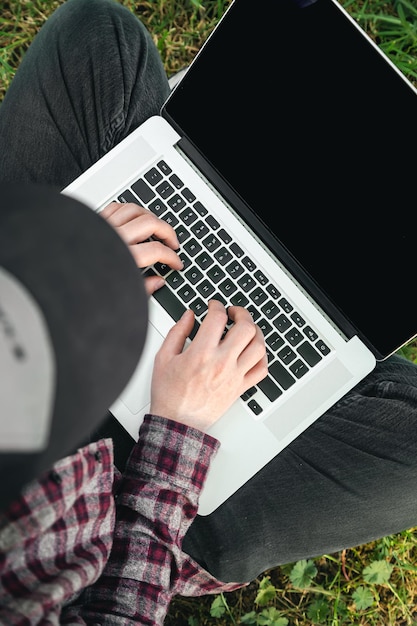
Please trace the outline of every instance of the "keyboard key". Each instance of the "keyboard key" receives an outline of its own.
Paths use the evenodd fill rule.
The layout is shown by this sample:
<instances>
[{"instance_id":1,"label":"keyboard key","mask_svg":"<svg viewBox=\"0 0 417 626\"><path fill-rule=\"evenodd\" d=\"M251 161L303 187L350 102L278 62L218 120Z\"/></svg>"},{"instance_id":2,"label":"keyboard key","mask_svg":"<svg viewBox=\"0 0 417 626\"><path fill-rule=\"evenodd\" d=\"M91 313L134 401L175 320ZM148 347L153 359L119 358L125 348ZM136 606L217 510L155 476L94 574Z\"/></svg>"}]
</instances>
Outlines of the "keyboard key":
<instances>
[{"instance_id":1,"label":"keyboard key","mask_svg":"<svg viewBox=\"0 0 417 626\"><path fill-rule=\"evenodd\" d=\"M273 351L276 352L284 343L284 341L282 337L276 332L273 332L266 340L266 342Z\"/></svg>"},{"instance_id":2,"label":"keyboard key","mask_svg":"<svg viewBox=\"0 0 417 626\"><path fill-rule=\"evenodd\" d=\"M243 250L240 247L237 243L233 242L230 247L230 248L235 256L239 258L241 258L244 254Z\"/></svg>"},{"instance_id":3,"label":"keyboard key","mask_svg":"<svg viewBox=\"0 0 417 626\"><path fill-rule=\"evenodd\" d=\"M329 354L330 350L330 349L322 340L318 340L315 345L321 354L325 356L325 355Z\"/></svg>"},{"instance_id":4,"label":"keyboard key","mask_svg":"<svg viewBox=\"0 0 417 626\"><path fill-rule=\"evenodd\" d=\"M294 322L299 328L303 327L305 325L305 321L298 312L295 312L291 314L291 318Z\"/></svg>"},{"instance_id":5,"label":"keyboard key","mask_svg":"<svg viewBox=\"0 0 417 626\"><path fill-rule=\"evenodd\" d=\"M200 323L195 319L193 328L189 335L190 340L194 339L194 338L197 333L200 326Z\"/></svg>"},{"instance_id":6,"label":"keyboard key","mask_svg":"<svg viewBox=\"0 0 417 626\"><path fill-rule=\"evenodd\" d=\"M270 300L265 304L263 305L261 309L264 315L270 320L272 319L278 314L279 310L278 306L272 301Z\"/></svg>"},{"instance_id":7,"label":"keyboard key","mask_svg":"<svg viewBox=\"0 0 417 626\"><path fill-rule=\"evenodd\" d=\"M151 186L154 186L161 181L163 177L162 176L161 172L159 171L155 168L151 168L147 173L145 173L144 177L148 182Z\"/></svg>"},{"instance_id":8,"label":"keyboard key","mask_svg":"<svg viewBox=\"0 0 417 626\"><path fill-rule=\"evenodd\" d=\"M179 224L179 221L177 217L171 212L167 212L164 216L163 219L174 228Z\"/></svg>"},{"instance_id":9,"label":"keyboard key","mask_svg":"<svg viewBox=\"0 0 417 626\"><path fill-rule=\"evenodd\" d=\"M282 298L277 302L286 313L291 313L292 309L293 311L293 306L290 304L286 298Z\"/></svg>"},{"instance_id":10,"label":"keyboard key","mask_svg":"<svg viewBox=\"0 0 417 626\"><path fill-rule=\"evenodd\" d=\"M266 352L267 356L268 364L275 359L275 355L269 350L267 346L266 347Z\"/></svg>"},{"instance_id":11,"label":"keyboard key","mask_svg":"<svg viewBox=\"0 0 417 626\"><path fill-rule=\"evenodd\" d=\"M175 194L167 200L168 204L172 210L176 211L177 212L182 209L186 206L185 200L180 196L177 194Z\"/></svg>"},{"instance_id":12,"label":"keyboard key","mask_svg":"<svg viewBox=\"0 0 417 626\"><path fill-rule=\"evenodd\" d=\"M307 337L310 341L314 342L318 339L318 335L317 334L310 326L306 326L303 331Z\"/></svg>"},{"instance_id":13,"label":"keyboard key","mask_svg":"<svg viewBox=\"0 0 417 626\"><path fill-rule=\"evenodd\" d=\"M248 406L256 416L260 415L261 414L263 409L262 408L258 403L256 400L252 399L248 402Z\"/></svg>"},{"instance_id":14,"label":"keyboard key","mask_svg":"<svg viewBox=\"0 0 417 626\"><path fill-rule=\"evenodd\" d=\"M231 303L236 306L238 306L245 307L249 302L248 298L241 292L238 292L233 295L231 299Z\"/></svg>"},{"instance_id":15,"label":"keyboard key","mask_svg":"<svg viewBox=\"0 0 417 626\"><path fill-rule=\"evenodd\" d=\"M226 268L226 270L230 276L234 279L235 279L241 275L244 271L244 269L242 265L237 261L232 261Z\"/></svg>"},{"instance_id":16,"label":"keyboard key","mask_svg":"<svg viewBox=\"0 0 417 626\"><path fill-rule=\"evenodd\" d=\"M181 213L179 217L183 221L185 225L189 226L194 223L197 219L197 214L190 208L185 208Z\"/></svg>"},{"instance_id":17,"label":"keyboard key","mask_svg":"<svg viewBox=\"0 0 417 626\"><path fill-rule=\"evenodd\" d=\"M213 299L217 300L223 304L225 307L227 303L227 301L222 295L218 293L213 293L215 294L211 295L211 299Z\"/></svg>"},{"instance_id":18,"label":"keyboard key","mask_svg":"<svg viewBox=\"0 0 417 626\"><path fill-rule=\"evenodd\" d=\"M270 296L274 299L278 299L281 295L281 294L277 288L273 285L272 284L268 284L266 288L266 289Z\"/></svg>"},{"instance_id":19,"label":"keyboard key","mask_svg":"<svg viewBox=\"0 0 417 626\"><path fill-rule=\"evenodd\" d=\"M168 264L164 263L157 262L154 266L159 275L164 276L168 274L171 270L171 268Z\"/></svg>"},{"instance_id":20,"label":"keyboard key","mask_svg":"<svg viewBox=\"0 0 417 626\"><path fill-rule=\"evenodd\" d=\"M180 244L184 243L191 235L189 231L182 225L180 224L175 230L178 240Z\"/></svg>"},{"instance_id":21,"label":"keyboard key","mask_svg":"<svg viewBox=\"0 0 417 626\"><path fill-rule=\"evenodd\" d=\"M203 280L198 286L197 289L201 296L202 296L207 299L214 293L215 289L213 285L207 280Z\"/></svg>"},{"instance_id":22,"label":"keyboard key","mask_svg":"<svg viewBox=\"0 0 417 626\"><path fill-rule=\"evenodd\" d=\"M214 256L217 261L222 265L224 265L229 262L232 258L232 256L229 250L223 246L218 250L215 252Z\"/></svg>"},{"instance_id":23,"label":"keyboard key","mask_svg":"<svg viewBox=\"0 0 417 626\"><path fill-rule=\"evenodd\" d=\"M277 361L274 361L270 366L270 373L273 377L284 390L286 390L294 384L295 380L283 365Z\"/></svg>"},{"instance_id":24,"label":"keyboard key","mask_svg":"<svg viewBox=\"0 0 417 626\"><path fill-rule=\"evenodd\" d=\"M196 199L195 195L194 195L188 187L185 187L181 192L186 201L190 203L194 202Z\"/></svg>"},{"instance_id":25,"label":"keyboard key","mask_svg":"<svg viewBox=\"0 0 417 626\"><path fill-rule=\"evenodd\" d=\"M208 212L207 208L199 201L198 201L193 204L194 209L197 211L200 216L204 217Z\"/></svg>"},{"instance_id":26,"label":"keyboard key","mask_svg":"<svg viewBox=\"0 0 417 626\"><path fill-rule=\"evenodd\" d=\"M209 267L214 263L214 261L210 255L204 251L203 251L195 260L201 269L205 270Z\"/></svg>"},{"instance_id":27,"label":"keyboard key","mask_svg":"<svg viewBox=\"0 0 417 626\"><path fill-rule=\"evenodd\" d=\"M229 244L232 240L231 236L223 229L221 229L216 233L225 244Z\"/></svg>"},{"instance_id":28,"label":"keyboard key","mask_svg":"<svg viewBox=\"0 0 417 626\"><path fill-rule=\"evenodd\" d=\"M267 277L259 270L257 270L254 275L261 285L263 286L267 285L268 281Z\"/></svg>"},{"instance_id":29,"label":"keyboard key","mask_svg":"<svg viewBox=\"0 0 417 626\"><path fill-rule=\"evenodd\" d=\"M207 226L203 221L200 220L194 224L191 228L192 231L195 236L199 239L203 238L205 236L209 233L209 230Z\"/></svg>"},{"instance_id":30,"label":"keyboard key","mask_svg":"<svg viewBox=\"0 0 417 626\"><path fill-rule=\"evenodd\" d=\"M150 202L154 198L156 194L143 179L140 179L133 184L132 183L132 188L135 194L146 204Z\"/></svg>"},{"instance_id":31,"label":"keyboard key","mask_svg":"<svg viewBox=\"0 0 417 626\"><path fill-rule=\"evenodd\" d=\"M290 363L296 358L296 354L289 346L285 346L278 352L278 356L284 364L288 365Z\"/></svg>"},{"instance_id":32,"label":"keyboard key","mask_svg":"<svg viewBox=\"0 0 417 626\"><path fill-rule=\"evenodd\" d=\"M207 273L210 279L216 284L225 277L225 273L219 266L215 265L209 269Z\"/></svg>"},{"instance_id":33,"label":"keyboard key","mask_svg":"<svg viewBox=\"0 0 417 626\"><path fill-rule=\"evenodd\" d=\"M258 383L258 386L271 402L277 399L282 394L282 390L276 385L270 376L268 376Z\"/></svg>"},{"instance_id":34,"label":"keyboard key","mask_svg":"<svg viewBox=\"0 0 417 626\"><path fill-rule=\"evenodd\" d=\"M290 369L292 373L296 376L297 379L299 379L309 371L309 368L300 360L302 359L297 359L294 363L290 365Z\"/></svg>"},{"instance_id":35,"label":"keyboard key","mask_svg":"<svg viewBox=\"0 0 417 626\"><path fill-rule=\"evenodd\" d=\"M253 305L249 305L247 308L248 311L251 315L254 321L257 322L260 317L260 314L258 310Z\"/></svg>"},{"instance_id":36,"label":"keyboard key","mask_svg":"<svg viewBox=\"0 0 417 626\"><path fill-rule=\"evenodd\" d=\"M311 367L315 365L320 361L322 357L317 351L308 341L304 341L304 343L297 347L297 351L300 355Z\"/></svg>"},{"instance_id":37,"label":"keyboard key","mask_svg":"<svg viewBox=\"0 0 417 626\"><path fill-rule=\"evenodd\" d=\"M278 330L279 332L283 333L288 330L291 326L291 323L287 317L283 314L280 314L273 322L273 323Z\"/></svg>"},{"instance_id":38,"label":"keyboard key","mask_svg":"<svg viewBox=\"0 0 417 626\"><path fill-rule=\"evenodd\" d=\"M191 259L183 252L181 252L180 251L179 256L183 263L183 271L190 267L192 263Z\"/></svg>"},{"instance_id":39,"label":"keyboard key","mask_svg":"<svg viewBox=\"0 0 417 626\"><path fill-rule=\"evenodd\" d=\"M242 291L248 292L252 290L255 286L256 284L253 278L248 274L244 274L238 281L238 285L244 290Z\"/></svg>"},{"instance_id":40,"label":"keyboard key","mask_svg":"<svg viewBox=\"0 0 417 626\"><path fill-rule=\"evenodd\" d=\"M183 275L176 271L174 271L166 277L166 281L173 289L177 289L179 286L183 284L185 280L183 276Z\"/></svg>"},{"instance_id":41,"label":"keyboard key","mask_svg":"<svg viewBox=\"0 0 417 626\"><path fill-rule=\"evenodd\" d=\"M220 226L220 225L216 219L213 216L209 215L208 215L206 219L206 221L209 227L213 230L217 230Z\"/></svg>"},{"instance_id":42,"label":"keyboard key","mask_svg":"<svg viewBox=\"0 0 417 626\"><path fill-rule=\"evenodd\" d=\"M192 285L194 285L200 281L203 277L203 273L196 267L194 266L185 272L185 275Z\"/></svg>"},{"instance_id":43,"label":"keyboard key","mask_svg":"<svg viewBox=\"0 0 417 626\"><path fill-rule=\"evenodd\" d=\"M163 174L168 175L172 172L171 168L169 167L165 161L161 160L162 161L159 161L157 165Z\"/></svg>"},{"instance_id":44,"label":"keyboard key","mask_svg":"<svg viewBox=\"0 0 417 626\"><path fill-rule=\"evenodd\" d=\"M178 321L186 310L186 308L181 302L178 298L167 286L163 286L163 287L154 292L153 296L161 305L175 321Z\"/></svg>"},{"instance_id":45,"label":"keyboard key","mask_svg":"<svg viewBox=\"0 0 417 626\"><path fill-rule=\"evenodd\" d=\"M137 199L132 193L130 190L125 190L125 191L117 197L118 201L122 203L126 203L131 202L137 204Z\"/></svg>"},{"instance_id":46,"label":"keyboard key","mask_svg":"<svg viewBox=\"0 0 417 626\"><path fill-rule=\"evenodd\" d=\"M234 293L237 289L236 285L228 278L226 278L219 286L220 291L227 297L231 297L229 296Z\"/></svg>"},{"instance_id":47,"label":"keyboard key","mask_svg":"<svg viewBox=\"0 0 417 626\"><path fill-rule=\"evenodd\" d=\"M245 256L242 260L243 265L250 271L254 271L256 269L256 265L255 264L249 257Z\"/></svg>"},{"instance_id":48,"label":"keyboard key","mask_svg":"<svg viewBox=\"0 0 417 626\"><path fill-rule=\"evenodd\" d=\"M252 397L256 392L257 390L255 386L253 386L247 390L240 396L242 399L242 400L246 401Z\"/></svg>"},{"instance_id":49,"label":"keyboard key","mask_svg":"<svg viewBox=\"0 0 417 626\"><path fill-rule=\"evenodd\" d=\"M200 317L206 313L208 308L207 304L200 298L198 296L194 301L189 304L189 306L194 312L198 317Z\"/></svg>"},{"instance_id":50,"label":"keyboard key","mask_svg":"<svg viewBox=\"0 0 417 626\"><path fill-rule=\"evenodd\" d=\"M163 181L160 185L157 186L156 190L159 195L164 199L166 199L170 197L174 192L175 191L173 186L168 183L167 181Z\"/></svg>"},{"instance_id":51,"label":"keyboard key","mask_svg":"<svg viewBox=\"0 0 417 626\"><path fill-rule=\"evenodd\" d=\"M210 234L202 242L206 249L212 252L217 249L220 245L220 241L214 234Z\"/></svg>"},{"instance_id":52,"label":"keyboard key","mask_svg":"<svg viewBox=\"0 0 417 626\"><path fill-rule=\"evenodd\" d=\"M190 286L186 285L185 285L178 290L178 296L186 303L190 302L194 297L195 297L196 293Z\"/></svg>"},{"instance_id":53,"label":"keyboard key","mask_svg":"<svg viewBox=\"0 0 417 626\"><path fill-rule=\"evenodd\" d=\"M183 181L175 174L172 174L169 178L170 181L176 189L181 189L184 185Z\"/></svg>"},{"instance_id":54,"label":"keyboard key","mask_svg":"<svg viewBox=\"0 0 417 626\"><path fill-rule=\"evenodd\" d=\"M255 305L259 306L267 299L267 295L266 294L263 290L262 288L258 287L251 292L249 296L252 301L253 301Z\"/></svg>"},{"instance_id":55,"label":"keyboard key","mask_svg":"<svg viewBox=\"0 0 417 626\"><path fill-rule=\"evenodd\" d=\"M184 248L188 254L192 257L202 250L202 246L194 239L190 239L184 244Z\"/></svg>"},{"instance_id":56,"label":"keyboard key","mask_svg":"<svg viewBox=\"0 0 417 626\"><path fill-rule=\"evenodd\" d=\"M160 216L167 210L167 207L161 200L157 199L150 203L148 208L152 211L155 215Z\"/></svg>"},{"instance_id":57,"label":"keyboard key","mask_svg":"<svg viewBox=\"0 0 417 626\"><path fill-rule=\"evenodd\" d=\"M266 336L272 331L272 327L266 319L263 318L257 322L257 324L261 330L264 336Z\"/></svg>"},{"instance_id":58,"label":"keyboard key","mask_svg":"<svg viewBox=\"0 0 417 626\"><path fill-rule=\"evenodd\" d=\"M286 340L293 346L297 345L303 340L303 336L299 330L295 328L291 328L285 335Z\"/></svg>"}]
</instances>

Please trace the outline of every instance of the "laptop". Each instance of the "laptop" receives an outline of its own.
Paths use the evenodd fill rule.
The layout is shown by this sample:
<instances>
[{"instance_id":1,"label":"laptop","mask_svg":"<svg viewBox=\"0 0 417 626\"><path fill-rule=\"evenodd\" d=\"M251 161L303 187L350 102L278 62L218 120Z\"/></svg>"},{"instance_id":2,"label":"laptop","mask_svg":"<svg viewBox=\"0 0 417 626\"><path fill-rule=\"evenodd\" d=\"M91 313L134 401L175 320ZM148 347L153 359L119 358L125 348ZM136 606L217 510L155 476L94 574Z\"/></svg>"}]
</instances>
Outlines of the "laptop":
<instances>
[{"instance_id":1,"label":"laptop","mask_svg":"<svg viewBox=\"0 0 417 626\"><path fill-rule=\"evenodd\" d=\"M194 309L197 329L211 297L248 308L264 333L269 362L269 377L243 395L208 432L220 440L220 450L213 461L200 500L199 515L209 515L372 370L378 360L384 359L416 336L417 320L410 298L411 270L415 265L415 162L409 158L409 147L417 144L417 91L335 0L266 0L258 7L248 0L234 0L157 116L148 120L62 192L80 199L98 212L112 200L137 202L174 226L179 237L185 268L179 273L159 264L145 271L163 274L168 284L149 299L150 319L146 345L134 376L109 411L133 439L148 408L153 358L169 329L187 307Z\"/></svg>"}]
</instances>

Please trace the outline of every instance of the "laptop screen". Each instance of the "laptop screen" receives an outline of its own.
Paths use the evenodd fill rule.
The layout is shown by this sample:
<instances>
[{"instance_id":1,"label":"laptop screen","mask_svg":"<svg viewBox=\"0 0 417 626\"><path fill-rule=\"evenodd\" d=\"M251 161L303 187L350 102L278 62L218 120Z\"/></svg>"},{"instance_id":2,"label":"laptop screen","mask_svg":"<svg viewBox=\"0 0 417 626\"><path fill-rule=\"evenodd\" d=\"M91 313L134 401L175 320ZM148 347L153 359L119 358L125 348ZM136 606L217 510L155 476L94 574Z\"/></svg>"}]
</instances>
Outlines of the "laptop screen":
<instances>
[{"instance_id":1,"label":"laptop screen","mask_svg":"<svg viewBox=\"0 0 417 626\"><path fill-rule=\"evenodd\" d=\"M233 188L269 230L353 324L381 354L388 354L416 333L417 321L410 297L410 286L415 257L416 195L415 187L416 169L409 147L417 145L417 92L332 0L317 0L312 3L289 0L266 0L256 7L248 0L236 0L166 105L164 113Z\"/></svg>"}]
</instances>

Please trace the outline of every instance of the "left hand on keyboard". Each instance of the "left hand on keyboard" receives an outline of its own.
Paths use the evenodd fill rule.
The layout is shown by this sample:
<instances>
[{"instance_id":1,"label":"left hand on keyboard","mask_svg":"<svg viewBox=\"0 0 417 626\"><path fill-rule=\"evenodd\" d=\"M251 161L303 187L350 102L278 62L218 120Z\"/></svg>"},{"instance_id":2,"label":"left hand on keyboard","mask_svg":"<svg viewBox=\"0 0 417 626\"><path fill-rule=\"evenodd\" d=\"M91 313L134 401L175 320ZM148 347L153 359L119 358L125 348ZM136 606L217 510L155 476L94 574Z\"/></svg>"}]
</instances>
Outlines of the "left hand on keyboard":
<instances>
[{"instance_id":1,"label":"left hand on keyboard","mask_svg":"<svg viewBox=\"0 0 417 626\"><path fill-rule=\"evenodd\" d=\"M176 252L179 248L179 243L173 227L156 216L147 209L133 203L125 203L111 202L99 214L111 224L128 246L139 268L144 268L158 262L168 264L171 268L179 270L183 269L183 263ZM164 282L160 276L149 276L145 278L146 292L150 295L163 286Z\"/></svg>"}]
</instances>

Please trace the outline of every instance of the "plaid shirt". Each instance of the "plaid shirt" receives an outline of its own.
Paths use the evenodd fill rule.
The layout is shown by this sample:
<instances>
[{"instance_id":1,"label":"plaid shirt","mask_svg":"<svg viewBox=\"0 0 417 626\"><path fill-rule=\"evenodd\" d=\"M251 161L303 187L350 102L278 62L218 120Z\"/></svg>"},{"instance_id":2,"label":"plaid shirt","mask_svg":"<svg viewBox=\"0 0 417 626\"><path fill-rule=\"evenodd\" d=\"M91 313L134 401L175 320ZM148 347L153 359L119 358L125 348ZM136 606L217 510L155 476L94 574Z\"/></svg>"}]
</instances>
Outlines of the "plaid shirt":
<instances>
[{"instance_id":1,"label":"plaid shirt","mask_svg":"<svg viewBox=\"0 0 417 626\"><path fill-rule=\"evenodd\" d=\"M215 579L181 550L182 540L197 512L198 500L212 456L220 444L209 435L164 418L147 415L141 427L139 439L133 450L123 476L114 469L112 440L104 439L82 448L75 454L57 462L52 469L26 487L19 498L0 517L0 624L10 626L54 625L61 624L130 625L135 624L152 625L163 624L173 594L200 595L237 589L241 584L225 584Z\"/></svg>"}]
</instances>

